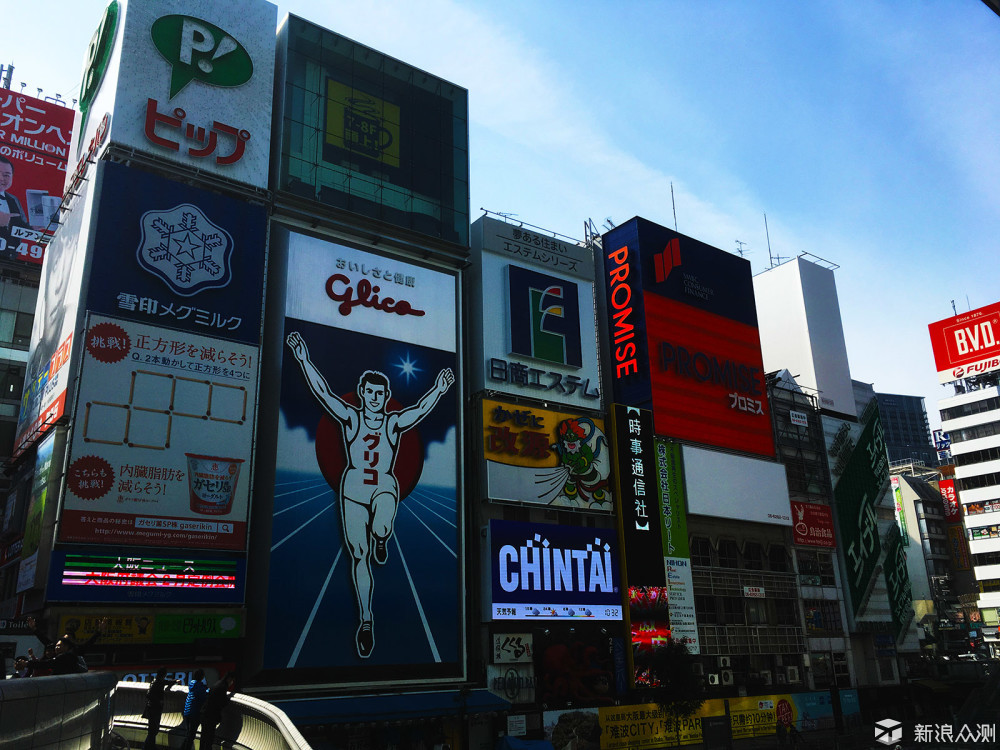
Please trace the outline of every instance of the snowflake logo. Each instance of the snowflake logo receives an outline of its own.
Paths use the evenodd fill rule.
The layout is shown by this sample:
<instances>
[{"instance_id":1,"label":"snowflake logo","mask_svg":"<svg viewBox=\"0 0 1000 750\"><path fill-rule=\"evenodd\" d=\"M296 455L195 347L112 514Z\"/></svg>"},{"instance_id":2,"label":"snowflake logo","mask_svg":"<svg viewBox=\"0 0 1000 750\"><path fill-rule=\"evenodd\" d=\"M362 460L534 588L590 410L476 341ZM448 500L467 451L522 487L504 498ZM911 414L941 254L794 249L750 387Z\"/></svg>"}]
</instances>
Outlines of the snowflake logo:
<instances>
[{"instance_id":1,"label":"snowflake logo","mask_svg":"<svg viewBox=\"0 0 1000 750\"><path fill-rule=\"evenodd\" d=\"M207 288L227 287L232 277L229 263L234 243L229 233L211 221L198 207L191 204L183 204L167 210L146 212L141 219L142 238L137 253L138 262L146 270L162 279L177 295L192 296Z\"/></svg>"}]
</instances>

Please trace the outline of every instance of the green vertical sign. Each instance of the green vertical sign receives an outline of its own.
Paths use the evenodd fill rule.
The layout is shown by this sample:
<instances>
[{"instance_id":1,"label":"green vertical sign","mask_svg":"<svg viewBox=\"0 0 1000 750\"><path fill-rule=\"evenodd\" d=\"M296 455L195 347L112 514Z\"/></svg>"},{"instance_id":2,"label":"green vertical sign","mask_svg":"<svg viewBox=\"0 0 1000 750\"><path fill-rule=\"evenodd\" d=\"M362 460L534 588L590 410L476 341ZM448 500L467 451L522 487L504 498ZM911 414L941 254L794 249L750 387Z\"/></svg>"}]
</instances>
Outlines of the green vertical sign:
<instances>
[{"instance_id":1,"label":"green vertical sign","mask_svg":"<svg viewBox=\"0 0 1000 750\"><path fill-rule=\"evenodd\" d=\"M657 438L655 442L656 463L659 493L661 532L661 538L664 557L679 558L690 558L686 519L686 497L680 444Z\"/></svg>"},{"instance_id":2,"label":"green vertical sign","mask_svg":"<svg viewBox=\"0 0 1000 750\"><path fill-rule=\"evenodd\" d=\"M839 532L844 551L848 585L854 614L857 615L867 596L881 551L875 505L888 477L888 460L879 416L876 411L870 418L858 439L856 446L845 462L844 469L834 489L835 504L840 528Z\"/></svg>"},{"instance_id":3,"label":"green vertical sign","mask_svg":"<svg viewBox=\"0 0 1000 750\"><path fill-rule=\"evenodd\" d=\"M906 555L900 530L897 526L891 526L887 535L886 542L887 552L884 567L884 575L889 599L894 636L898 643L914 615L911 583L908 574Z\"/></svg>"}]
</instances>

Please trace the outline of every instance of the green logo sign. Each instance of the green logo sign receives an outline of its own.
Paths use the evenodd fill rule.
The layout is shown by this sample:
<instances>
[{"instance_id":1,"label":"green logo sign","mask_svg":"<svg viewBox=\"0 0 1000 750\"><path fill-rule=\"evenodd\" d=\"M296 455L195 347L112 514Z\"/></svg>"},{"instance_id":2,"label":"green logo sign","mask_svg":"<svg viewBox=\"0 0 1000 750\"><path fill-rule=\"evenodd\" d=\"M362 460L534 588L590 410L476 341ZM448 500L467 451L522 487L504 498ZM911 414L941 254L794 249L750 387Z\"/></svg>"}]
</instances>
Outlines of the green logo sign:
<instances>
[{"instance_id":1,"label":"green logo sign","mask_svg":"<svg viewBox=\"0 0 1000 750\"><path fill-rule=\"evenodd\" d=\"M249 81L253 74L253 63L247 50L227 32L212 24L189 16L171 15L158 18L151 27L151 38L158 51L172 66L169 98L174 98L193 78L214 86L225 87L237 87Z\"/></svg>"},{"instance_id":2,"label":"green logo sign","mask_svg":"<svg viewBox=\"0 0 1000 750\"><path fill-rule=\"evenodd\" d=\"M114 0L108 6L102 19L89 44L79 98L79 105L82 116L80 144L84 143L82 135L86 130L86 126L91 106L100 88L109 63L114 44L120 11L118 0Z\"/></svg>"}]
</instances>

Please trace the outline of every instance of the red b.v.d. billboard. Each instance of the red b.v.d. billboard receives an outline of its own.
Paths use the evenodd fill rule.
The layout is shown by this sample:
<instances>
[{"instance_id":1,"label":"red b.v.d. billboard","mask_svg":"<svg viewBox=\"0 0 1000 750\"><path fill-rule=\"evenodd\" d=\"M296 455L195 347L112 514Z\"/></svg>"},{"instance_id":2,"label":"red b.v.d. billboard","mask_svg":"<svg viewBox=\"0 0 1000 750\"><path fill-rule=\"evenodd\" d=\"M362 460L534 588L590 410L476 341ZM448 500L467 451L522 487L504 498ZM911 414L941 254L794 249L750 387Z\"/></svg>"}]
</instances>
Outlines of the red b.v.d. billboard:
<instances>
[{"instance_id":1,"label":"red b.v.d. billboard","mask_svg":"<svg viewBox=\"0 0 1000 750\"><path fill-rule=\"evenodd\" d=\"M929 324L929 332L939 380L942 384L1000 369L1000 301L971 311Z\"/></svg>"}]
</instances>

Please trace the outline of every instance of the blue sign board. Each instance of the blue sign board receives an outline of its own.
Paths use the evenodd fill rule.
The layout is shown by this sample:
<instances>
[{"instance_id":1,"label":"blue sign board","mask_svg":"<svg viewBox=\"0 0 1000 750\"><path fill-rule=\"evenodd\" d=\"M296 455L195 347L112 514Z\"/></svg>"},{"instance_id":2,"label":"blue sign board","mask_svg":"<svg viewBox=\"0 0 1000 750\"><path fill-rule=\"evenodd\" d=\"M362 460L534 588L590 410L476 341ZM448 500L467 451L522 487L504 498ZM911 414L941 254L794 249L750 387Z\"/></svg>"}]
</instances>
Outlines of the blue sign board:
<instances>
[{"instance_id":1,"label":"blue sign board","mask_svg":"<svg viewBox=\"0 0 1000 750\"><path fill-rule=\"evenodd\" d=\"M491 520L489 524L492 587L491 616L493 620L622 620L622 613L616 532L612 529L602 529Z\"/></svg>"},{"instance_id":2,"label":"blue sign board","mask_svg":"<svg viewBox=\"0 0 1000 750\"><path fill-rule=\"evenodd\" d=\"M243 604L246 574L246 559L219 556L201 551L190 551L182 555L146 549L139 550L110 547L90 547L77 550L57 550L52 553L47 594L48 601L153 604Z\"/></svg>"},{"instance_id":3,"label":"blue sign board","mask_svg":"<svg viewBox=\"0 0 1000 750\"><path fill-rule=\"evenodd\" d=\"M265 207L199 189L114 163L105 164L86 309L162 327L259 345L266 224Z\"/></svg>"}]
</instances>

